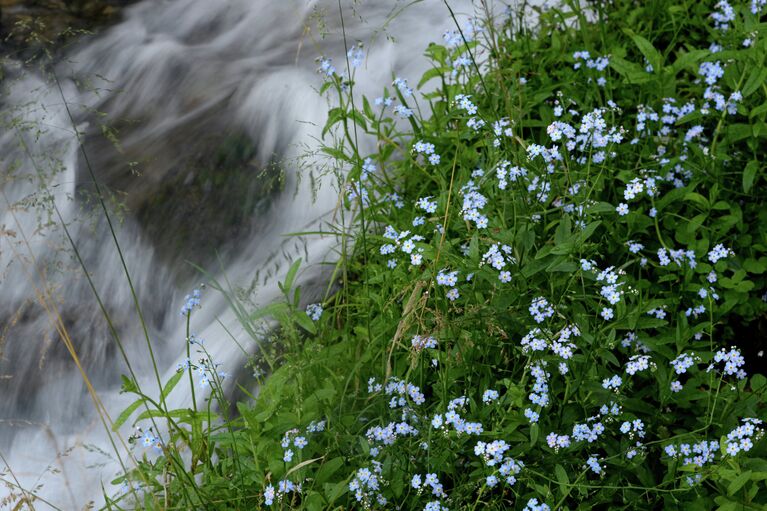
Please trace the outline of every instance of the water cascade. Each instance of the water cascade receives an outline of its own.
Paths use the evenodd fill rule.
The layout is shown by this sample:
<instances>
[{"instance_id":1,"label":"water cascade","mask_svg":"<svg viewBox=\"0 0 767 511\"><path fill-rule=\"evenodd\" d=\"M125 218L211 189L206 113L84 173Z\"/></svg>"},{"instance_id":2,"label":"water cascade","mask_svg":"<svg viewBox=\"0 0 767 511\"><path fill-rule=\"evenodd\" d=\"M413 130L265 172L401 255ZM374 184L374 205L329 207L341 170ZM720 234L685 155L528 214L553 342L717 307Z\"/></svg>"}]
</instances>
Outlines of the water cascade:
<instances>
[{"instance_id":1,"label":"water cascade","mask_svg":"<svg viewBox=\"0 0 767 511\"><path fill-rule=\"evenodd\" d=\"M0 448L21 484L63 509L81 509L89 500L99 501L101 481L107 489L118 468L82 378L53 323L58 314L95 389L113 419L127 402L119 393L120 374L127 372L93 293L68 245L52 204L57 207L123 342L132 364L146 388L156 388L146 342L114 242L96 201L93 185L72 120L97 180L118 199L108 205L164 379L173 374L184 353L184 321L178 314L184 298L202 279L187 260L250 291L254 301L263 305L279 297L278 283L291 261L301 256L306 263L299 279L308 298L321 296L329 275L318 263L335 258L336 236L289 236L285 233L321 231L340 220L334 213L339 195L335 178L303 155L317 143L329 106L320 95L316 58L322 53L343 70L345 50L338 2L321 0L172 0L145 0L126 9L122 21L96 36L85 38L42 77L9 63L1 108L5 125L0 140L3 174L0 202L0 353ZM403 9L405 2L342 2L347 45L365 42L366 60L357 72L356 89L372 98L397 75L416 83L425 69L423 49L453 23L442 1L430 0ZM193 315L192 331L204 340L215 361L235 375L245 359L225 329L251 352L257 342L244 333L219 293L203 291L203 307ZM169 406L187 406L192 397L178 387ZM42 308L40 293L49 288L56 312ZM457 14L472 14L467 3L453 2Z\"/></svg>"}]
</instances>

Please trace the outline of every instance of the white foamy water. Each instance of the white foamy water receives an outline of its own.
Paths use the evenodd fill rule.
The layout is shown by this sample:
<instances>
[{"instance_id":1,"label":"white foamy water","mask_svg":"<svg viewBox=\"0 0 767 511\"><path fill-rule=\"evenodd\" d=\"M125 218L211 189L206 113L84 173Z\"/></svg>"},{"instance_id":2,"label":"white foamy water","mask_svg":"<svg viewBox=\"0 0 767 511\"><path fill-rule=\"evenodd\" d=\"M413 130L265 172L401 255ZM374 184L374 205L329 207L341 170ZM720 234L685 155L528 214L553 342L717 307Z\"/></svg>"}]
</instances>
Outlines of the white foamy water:
<instances>
[{"instance_id":1,"label":"white foamy water","mask_svg":"<svg viewBox=\"0 0 767 511\"><path fill-rule=\"evenodd\" d=\"M124 20L66 54L54 68L98 179L112 189L127 191L128 210L117 216L117 234L142 307L165 381L184 357L184 321L178 314L184 298L201 279L176 270L196 247L188 242L173 252L147 233L147 223L138 222L134 211L168 182L182 182L190 154L205 150L204 137L230 131L245 135L256 149L256 158L263 166L274 159L284 162L284 188L231 235L225 247L225 269L211 263L209 271L238 285L248 285L257 271L270 278L260 278L253 299L263 305L279 298L278 283L291 261L301 256L306 262L299 280L319 297L329 277L319 262L334 259L335 236L285 237L286 233L327 230L338 200L334 178L313 170L311 158L299 167L295 160L319 138L329 105L316 91L321 82L315 59L320 53L332 58L337 68L343 69L344 46L336 1L282 0L145 0L125 10ZM46 207L10 208L26 198L53 196L121 337L144 388L156 390L146 345L116 248L98 211L78 193L89 188L90 179L61 96L51 79L19 71L4 96L3 111L35 129L7 128L0 135L0 159L5 173L16 177L1 182L0 226L14 234L0 237L0 317L4 322L1 368L0 448L21 484L62 509L80 509L90 501L100 502L101 483L114 492L108 481L118 472L114 454L82 381L53 326L52 316L42 309L35 291L50 288L74 346L110 415L115 418L128 401L119 394L119 375L127 372L86 279L63 246L61 227ZM371 0L344 3L347 42L365 42L366 60L357 72L355 89L373 99L398 75L415 85L429 63L422 56L425 47L453 25L443 1L425 0L392 17L406 2ZM204 291L202 309L193 313L192 328L224 370L236 374L245 360L223 325L249 350L255 353L257 340L245 334L219 293ZM119 125L119 152L96 135L102 122ZM181 384L171 396L170 407L190 405L189 389ZM463 20L472 11L465 1L450 3ZM166 222L171 241L182 226ZM319 36L316 15L322 16L327 34ZM126 163L139 157L138 175ZM49 507L39 500L36 509Z\"/></svg>"}]
</instances>

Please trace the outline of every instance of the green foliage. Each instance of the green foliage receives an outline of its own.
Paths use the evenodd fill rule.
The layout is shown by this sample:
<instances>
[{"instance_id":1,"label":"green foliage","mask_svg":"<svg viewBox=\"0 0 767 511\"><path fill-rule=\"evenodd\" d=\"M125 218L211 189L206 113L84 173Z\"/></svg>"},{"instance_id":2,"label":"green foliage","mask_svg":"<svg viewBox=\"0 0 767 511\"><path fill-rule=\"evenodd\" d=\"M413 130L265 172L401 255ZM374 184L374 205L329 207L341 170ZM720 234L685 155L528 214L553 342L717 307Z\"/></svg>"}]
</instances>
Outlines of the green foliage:
<instances>
[{"instance_id":1,"label":"green foliage","mask_svg":"<svg viewBox=\"0 0 767 511\"><path fill-rule=\"evenodd\" d=\"M740 354L755 352L755 340L735 336L739 324L756 324L765 314L767 251L763 153L767 110L764 64L767 53L764 24L740 4L728 31L713 29L710 7L693 2L619 2L541 11L536 30L515 29L511 20L487 20L479 40L426 48L433 66L418 82L436 89L412 96L396 85L383 94L419 113L404 121L355 94L353 82L331 75L321 91L339 95L322 132L340 141L322 151L349 171L344 206L355 215L358 235L350 256L338 264L346 285L322 304L328 311L315 322L300 308L300 292L294 285L300 262L294 263L281 287L286 300L246 315L233 303L248 332L256 332L254 322L273 317L280 325L277 342L263 343L271 372L251 401L238 403L236 416L214 422L210 403L217 399L221 413L229 408L219 384L205 411L144 411L143 417L166 417L172 430L160 456L146 457L126 478L138 483L147 508L245 509L269 504L270 488L278 490L272 506L283 509L385 508L378 495L403 509L422 509L432 502L455 509L523 509L533 498L553 509L760 509L767 505L767 462L762 423L743 420L765 418L766 377L741 373ZM707 93L700 64L720 61L724 74ZM364 135L376 139L377 153L360 155L355 141ZM413 477L435 474L441 486L412 485ZM485 447L493 441L504 443L496 463ZM134 403L117 421L124 422L141 406ZM280 493L279 481L302 486ZM704 441L699 453L677 454ZM460 56L470 56L470 64L453 68ZM576 431L584 426L592 437L579 440ZM709 49L714 40L724 48L716 54ZM587 63L609 55L603 66Z\"/></svg>"}]
</instances>

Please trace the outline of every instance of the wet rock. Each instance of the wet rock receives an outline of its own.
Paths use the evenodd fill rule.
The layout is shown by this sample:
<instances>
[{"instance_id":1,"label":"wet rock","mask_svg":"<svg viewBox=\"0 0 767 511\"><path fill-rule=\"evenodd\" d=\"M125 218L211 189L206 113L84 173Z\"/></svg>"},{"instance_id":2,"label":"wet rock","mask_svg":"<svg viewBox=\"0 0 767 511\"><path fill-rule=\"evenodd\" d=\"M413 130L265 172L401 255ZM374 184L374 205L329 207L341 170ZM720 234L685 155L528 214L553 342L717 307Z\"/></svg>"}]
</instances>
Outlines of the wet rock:
<instances>
[{"instance_id":1,"label":"wet rock","mask_svg":"<svg viewBox=\"0 0 767 511\"><path fill-rule=\"evenodd\" d=\"M0 0L0 53L20 57L24 59L30 59L57 54L63 45L74 40L78 36L91 32L119 20L121 8L136 0Z\"/></svg>"}]
</instances>

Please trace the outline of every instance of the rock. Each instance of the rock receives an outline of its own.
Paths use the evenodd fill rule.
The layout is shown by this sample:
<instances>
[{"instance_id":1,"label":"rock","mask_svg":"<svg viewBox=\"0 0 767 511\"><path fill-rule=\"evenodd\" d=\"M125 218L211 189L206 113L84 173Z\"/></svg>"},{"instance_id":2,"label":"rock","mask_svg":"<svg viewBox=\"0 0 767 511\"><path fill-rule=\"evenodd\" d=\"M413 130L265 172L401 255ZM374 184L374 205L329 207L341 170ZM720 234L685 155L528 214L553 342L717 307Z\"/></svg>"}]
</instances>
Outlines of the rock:
<instances>
[{"instance_id":1,"label":"rock","mask_svg":"<svg viewBox=\"0 0 767 511\"><path fill-rule=\"evenodd\" d=\"M95 31L118 20L122 8L136 0L0 0L0 54L18 56L26 60L54 54L78 36Z\"/></svg>"}]
</instances>

